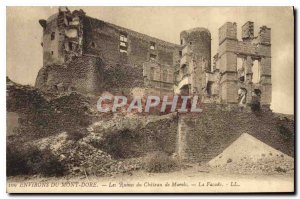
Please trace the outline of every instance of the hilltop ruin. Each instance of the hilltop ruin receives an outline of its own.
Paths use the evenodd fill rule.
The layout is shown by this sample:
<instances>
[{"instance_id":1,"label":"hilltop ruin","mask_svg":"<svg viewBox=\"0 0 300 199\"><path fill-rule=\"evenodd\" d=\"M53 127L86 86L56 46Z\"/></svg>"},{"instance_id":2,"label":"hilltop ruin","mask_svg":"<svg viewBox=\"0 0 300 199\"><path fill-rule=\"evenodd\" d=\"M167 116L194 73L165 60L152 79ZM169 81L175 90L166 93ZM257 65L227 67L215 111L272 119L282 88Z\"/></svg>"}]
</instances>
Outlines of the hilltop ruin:
<instances>
[{"instance_id":1,"label":"hilltop ruin","mask_svg":"<svg viewBox=\"0 0 300 199\"><path fill-rule=\"evenodd\" d=\"M45 91L63 92L75 90L85 93L97 93L103 91L111 92L142 87L144 94L154 94L158 95L171 94L199 95L204 103L213 103L244 106L250 105L253 99L259 100L262 107L269 109L271 101L272 86L271 81L271 29L265 26L261 27L257 35L254 35L254 23L249 21L242 26L242 38L238 41L237 34L237 24L228 22L219 28L219 44L218 53L214 56L211 64L211 32L205 28L196 28L189 30L185 30L180 33L180 45L171 43L87 16L83 10L75 10L71 12L68 8L59 8L59 12L51 16L46 20L39 21L43 29L43 66L38 75L35 86Z\"/></svg>"},{"instance_id":2,"label":"hilltop ruin","mask_svg":"<svg viewBox=\"0 0 300 199\"><path fill-rule=\"evenodd\" d=\"M208 29L200 27L182 31L180 35L180 45L171 43L87 16L83 10L75 10L71 12L68 8L59 8L59 12L51 16L46 20L39 21L43 29L43 66L39 72L35 86L45 92L60 92L75 91L97 95L103 92L130 94L134 96L134 91L138 91L140 95L154 94L158 96L171 95L199 96L203 106L203 112L200 116L192 117L181 115L178 119L176 146L173 150L183 159L194 161L208 161L219 153L243 133L248 133L291 156L294 152L292 145L293 139L289 136L278 133L278 121L270 109L272 92L271 69L271 29L265 26L260 27L258 34L255 34L253 22L248 21L241 28L242 39L237 39L237 23L227 22L219 28L219 47L216 55L211 56L211 34ZM286 123L289 129L293 132L292 123ZM253 110L263 111L259 114L253 113Z\"/></svg>"}]
</instances>

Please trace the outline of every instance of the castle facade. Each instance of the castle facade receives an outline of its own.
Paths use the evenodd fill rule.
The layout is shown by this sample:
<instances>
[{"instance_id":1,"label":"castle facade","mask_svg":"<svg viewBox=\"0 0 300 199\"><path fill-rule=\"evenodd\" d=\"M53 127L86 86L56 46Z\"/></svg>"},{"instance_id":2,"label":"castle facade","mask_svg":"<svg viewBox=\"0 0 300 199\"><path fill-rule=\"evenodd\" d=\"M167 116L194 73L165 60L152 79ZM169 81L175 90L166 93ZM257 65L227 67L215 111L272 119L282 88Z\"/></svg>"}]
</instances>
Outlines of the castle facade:
<instances>
[{"instance_id":1,"label":"castle facade","mask_svg":"<svg viewBox=\"0 0 300 199\"><path fill-rule=\"evenodd\" d=\"M71 12L68 8L59 8L59 12L51 16L46 20L40 20L39 22L43 29L43 37L41 45L43 46L43 65L37 77L36 86L44 91L57 92L73 90L90 93L95 93L105 91L128 90L142 89L145 94L155 93L161 95L168 94L199 95L204 103L236 104L240 106L247 106L254 98L258 99L263 106L269 107L271 102L272 87L271 80L271 29L265 26L261 27L256 36L254 32L254 23L249 21L242 26L242 37L240 41L237 37L237 23L226 22L219 30L219 42L218 53L211 58L211 34L209 30L200 27L189 30L185 30L180 33L180 45L171 43L87 16L83 10L75 10Z\"/></svg>"}]
</instances>

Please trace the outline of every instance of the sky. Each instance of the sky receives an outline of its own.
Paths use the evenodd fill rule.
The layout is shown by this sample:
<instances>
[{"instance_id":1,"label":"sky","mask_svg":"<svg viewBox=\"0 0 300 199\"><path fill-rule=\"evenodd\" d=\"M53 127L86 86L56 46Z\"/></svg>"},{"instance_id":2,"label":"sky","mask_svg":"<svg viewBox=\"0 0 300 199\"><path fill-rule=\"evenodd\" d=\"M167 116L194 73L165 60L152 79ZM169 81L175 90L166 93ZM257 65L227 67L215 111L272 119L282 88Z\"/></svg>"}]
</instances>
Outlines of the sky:
<instances>
[{"instance_id":1,"label":"sky","mask_svg":"<svg viewBox=\"0 0 300 199\"><path fill-rule=\"evenodd\" d=\"M294 26L293 11L291 7L69 7L70 10L79 9L83 9L87 15L96 18L158 38L170 42L179 44L179 36L181 31L197 27L203 27L210 30L212 37L212 56L216 54L218 47L218 28L222 26L225 22L236 22L238 27L238 38L241 38L241 26L248 21L254 21L255 36L263 24L271 28L272 72L272 98L271 109L276 112L283 113L292 114L294 110ZM51 15L58 11L58 7L7 7L7 71L7 75L14 81L23 84L34 85L37 74L42 65L42 49L41 45L42 32L42 28L38 22L39 19L46 19Z\"/></svg>"}]
</instances>

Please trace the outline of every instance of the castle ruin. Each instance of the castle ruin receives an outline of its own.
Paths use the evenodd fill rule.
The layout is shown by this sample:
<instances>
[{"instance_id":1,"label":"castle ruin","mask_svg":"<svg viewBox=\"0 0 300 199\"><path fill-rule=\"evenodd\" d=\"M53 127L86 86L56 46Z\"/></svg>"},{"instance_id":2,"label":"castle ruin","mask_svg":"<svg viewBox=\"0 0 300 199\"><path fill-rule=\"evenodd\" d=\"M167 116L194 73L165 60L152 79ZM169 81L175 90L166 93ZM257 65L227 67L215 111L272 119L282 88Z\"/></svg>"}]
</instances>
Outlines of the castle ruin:
<instances>
[{"instance_id":1,"label":"castle ruin","mask_svg":"<svg viewBox=\"0 0 300 199\"><path fill-rule=\"evenodd\" d=\"M237 39L237 23L226 22L219 30L219 48L211 64L211 36L210 31L204 28L198 28L182 31L180 35L180 45L175 44L158 39L87 16L83 10L76 10L72 12L67 8L59 8L59 12L45 20L39 21L43 29L43 66L37 78L36 85L40 89L48 91L56 91L77 90L83 92L96 93L107 89L114 90L129 88L144 88L146 93L167 94L199 95L204 103L235 104L243 106L249 105L254 97L258 99L263 107L269 108L271 101L271 30L265 26L261 27L256 37L254 33L254 23L249 21L242 26L242 40ZM122 73L125 69L130 69L129 71ZM108 71L113 68L114 72ZM121 81L125 79L129 81Z\"/></svg>"},{"instance_id":2,"label":"castle ruin","mask_svg":"<svg viewBox=\"0 0 300 199\"><path fill-rule=\"evenodd\" d=\"M59 8L59 12L45 20L39 21L43 29L43 66L40 70L36 82L36 87L47 92L55 92L78 91L84 93L100 94L104 91L135 95L134 91L139 91L138 95L183 95L187 96L196 95L200 97L204 110L201 117L194 118L182 116L178 118L177 146L176 153L183 159L196 160L204 160L214 156L218 152L214 146L220 145L219 138L210 139L216 135L223 139L224 143L232 141L236 135L250 129L259 136L260 130L256 130L253 121L258 120L248 113L236 111L242 109L247 110L255 103L268 112L265 116L267 123L270 112L272 86L271 81L271 30L265 26L261 27L257 35L254 34L254 23L249 21L242 26L242 37L240 41L237 37L237 23L227 22L219 29L219 47L216 55L211 56L211 34L208 29L200 27L182 31L180 35L180 45L175 44L155 38L87 16L83 10L76 10L72 12L67 8ZM229 116L239 122L240 128L232 131L236 126L229 120ZM215 115L212 122L211 115ZM228 112L222 110L234 110ZM218 120L216 125L214 119Z\"/></svg>"},{"instance_id":3,"label":"castle ruin","mask_svg":"<svg viewBox=\"0 0 300 199\"><path fill-rule=\"evenodd\" d=\"M167 128L162 132L164 139L173 144L168 152L176 153L183 160L199 162L210 160L219 154L243 133L247 133L277 149L293 155L292 140L278 133L278 122L270 108L272 92L271 75L271 29L265 26L260 27L255 35L254 22L247 21L241 28L241 39L237 38L237 23L227 22L219 28L218 50L215 55L211 56L211 33L207 28L199 27L182 31L179 36L180 44L171 43L106 22L87 16L83 10L70 11L67 7L60 7L58 13L51 16L46 20L38 20L43 29L43 38L41 44L43 48L43 65L38 74L35 87L46 92L62 93L72 91L99 96L105 91L113 94L134 95L182 95L189 96L196 95L201 101L203 111L200 116L178 115L172 124L172 131L168 132ZM258 114L249 111L254 103L258 103L262 111Z\"/></svg>"}]
</instances>

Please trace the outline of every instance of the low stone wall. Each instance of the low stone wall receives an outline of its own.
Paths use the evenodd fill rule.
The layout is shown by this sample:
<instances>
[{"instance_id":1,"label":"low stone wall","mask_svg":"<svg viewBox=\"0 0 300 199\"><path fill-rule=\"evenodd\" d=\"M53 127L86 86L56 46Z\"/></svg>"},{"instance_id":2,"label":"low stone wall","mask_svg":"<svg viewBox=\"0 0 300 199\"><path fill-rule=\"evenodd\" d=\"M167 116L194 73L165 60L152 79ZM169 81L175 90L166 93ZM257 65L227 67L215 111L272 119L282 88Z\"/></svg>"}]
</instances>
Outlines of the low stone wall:
<instances>
[{"instance_id":1,"label":"low stone wall","mask_svg":"<svg viewBox=\"0 0 300 199\"><path fill-rule=\"evenodd\" d=\"M276 149L290 156L294 157L294 121L287 118L280 118L270 111L266 111L259 114L255 114L250 111L235 109L227 110L225 106L209 104L211 105L205 104L203 107L203 112L197 116L179 116L179 123L177 145L177 151L182 158L190 161L201 162L206 162L217 156L219 154L242 134L247 133Z\"/></svg>"}]
</instances>

